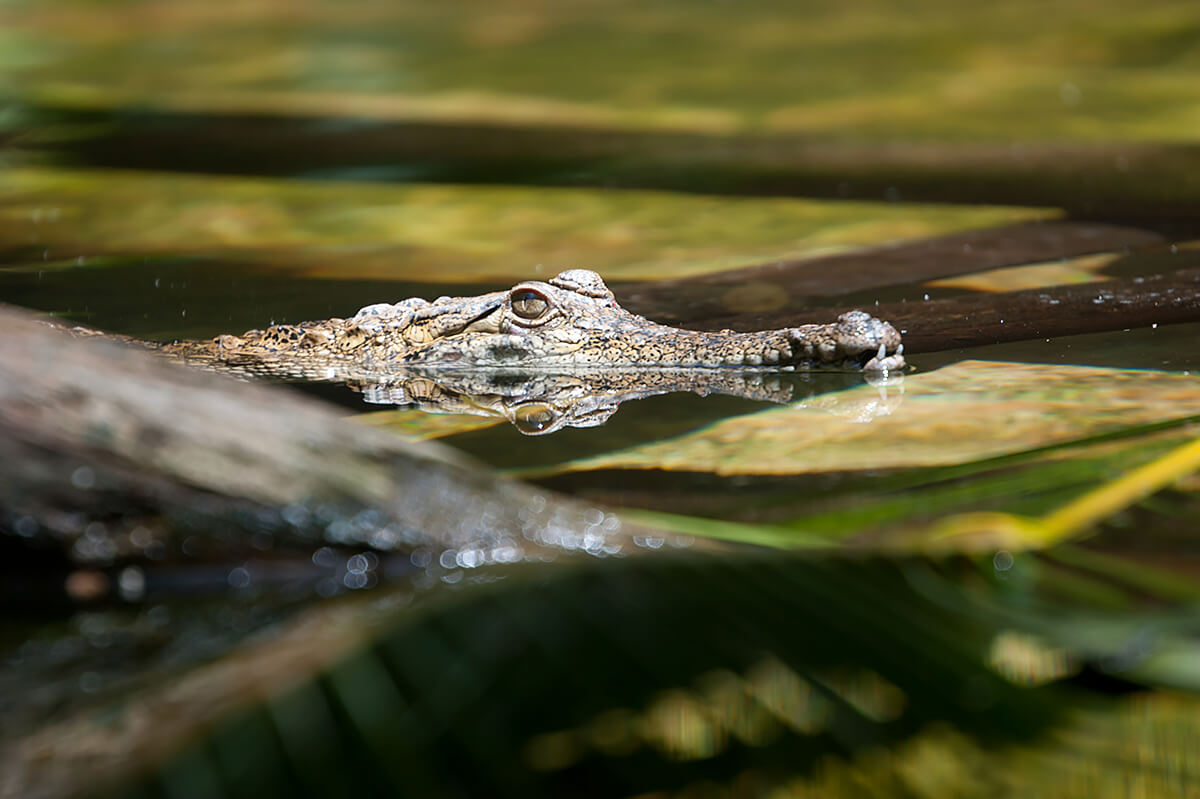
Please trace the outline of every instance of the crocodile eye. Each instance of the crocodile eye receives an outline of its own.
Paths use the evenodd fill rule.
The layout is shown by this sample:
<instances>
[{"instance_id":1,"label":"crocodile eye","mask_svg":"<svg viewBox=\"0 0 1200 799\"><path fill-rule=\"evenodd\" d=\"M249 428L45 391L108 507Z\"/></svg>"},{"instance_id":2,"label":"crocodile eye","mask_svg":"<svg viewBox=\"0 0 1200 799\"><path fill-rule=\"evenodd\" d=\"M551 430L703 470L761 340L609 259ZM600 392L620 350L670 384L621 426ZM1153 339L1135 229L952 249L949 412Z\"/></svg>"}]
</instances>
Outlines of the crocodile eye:
<instances>
[{"instance_id":1,"label":"crocodile eye","mask_svg":"<svg viewBox=\"0 0 1200 799\"><path fill-rule=\"evenodd\" d=\"M557 419L557 413L549 406L538 403L533 403L516 409L513 419L513 425L522 433L528 435L536 435L546 432Z\"/></svg>"},{"instance_id":2,"label":"crocodile eye","mask_svg":"<svg viewBox=\"0 0 1200 799\"><path fill-rule=\"evenodd\" d=\"M510 302L514 313L521 318L532 320L539 318L549 309L549 303L545 296L538 292L531 289L518 289L510 294Z\"/></svg>"}]
</instances>

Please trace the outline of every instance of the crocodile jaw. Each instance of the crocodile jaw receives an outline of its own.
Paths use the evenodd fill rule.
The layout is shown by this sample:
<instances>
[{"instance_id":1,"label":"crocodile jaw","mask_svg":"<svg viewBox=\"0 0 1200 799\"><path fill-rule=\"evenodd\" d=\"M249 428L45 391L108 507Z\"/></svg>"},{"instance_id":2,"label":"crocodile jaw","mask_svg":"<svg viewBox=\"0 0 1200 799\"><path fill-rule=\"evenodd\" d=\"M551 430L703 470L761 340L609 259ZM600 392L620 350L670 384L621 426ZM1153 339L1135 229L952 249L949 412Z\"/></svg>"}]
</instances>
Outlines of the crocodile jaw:
<instances>
[{"instance_id":1,"label":"crocodile jaw","mask_svg":"<svg viewBox=\"0 0 1200 799\"><path fill-rule=\"evenodd\" d=\"M814 325L752 333L690 331L660 326L616 308L629 319L592 329L569 325L538 331L519 330L498 320L499 311L462 333L437 340L403 358L406 365L446 368L516 368L537 370L588 369L676 369L680 368L781 370L817 368L885 371L904 367L899 334L891 325L857 311L842 316L836 326ZM507 327L510 332L490 332L497 327Z\"/></svg>"}]
</instances>

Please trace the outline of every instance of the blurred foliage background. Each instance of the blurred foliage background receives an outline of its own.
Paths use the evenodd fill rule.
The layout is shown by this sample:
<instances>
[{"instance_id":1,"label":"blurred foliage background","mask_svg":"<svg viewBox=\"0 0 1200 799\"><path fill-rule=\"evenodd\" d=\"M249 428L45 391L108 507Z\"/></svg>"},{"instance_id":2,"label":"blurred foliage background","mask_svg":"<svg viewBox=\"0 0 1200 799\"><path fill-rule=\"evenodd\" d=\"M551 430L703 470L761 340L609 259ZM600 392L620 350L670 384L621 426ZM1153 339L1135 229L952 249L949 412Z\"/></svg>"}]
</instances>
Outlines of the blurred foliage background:
<instances>
[{"instance_id":1,"label":"blurred foliage background","mask_svg":"<svg viewBox=\"0 0 1200 799\"><path fill-rule=\"evenodd\" d=\"M0 4L0 300L115 332L159 339L209 336L283 321L348 315L366 303L487 290L572 267L597 268L637 313L701 327L788 325L850 306L911 312L915 372L881 387L839 377L788 380L789 403L672 394L629 403L603 427L529 438L480 418L365 409L358 394L302 385L381 441L435 437L478 460L458 508L415 530L421 546L380 544L390 513L423 515L422 482L403 483L387 509L318 516L316 542L268 515L163 515L118 536L129 507L80 518L75 540L52 540L3 493L4 624L0 624L0 795L802 796L1184 796L1198 791L1197 471L1200 171L1200 10L1194 2L775 2L370 2L3 0ZM619 516L642 554L603 558L566 544L546 562L477 564L445 531L562 511L560 544ZM411 471L440 474L438 450L414 448ZM1069 296L1100 316L1071 311L1041 332ZM509 492L492 488L496 473L527 482ZM18 437L7 409L0 436Z\"/></svg>"}]
</instances>

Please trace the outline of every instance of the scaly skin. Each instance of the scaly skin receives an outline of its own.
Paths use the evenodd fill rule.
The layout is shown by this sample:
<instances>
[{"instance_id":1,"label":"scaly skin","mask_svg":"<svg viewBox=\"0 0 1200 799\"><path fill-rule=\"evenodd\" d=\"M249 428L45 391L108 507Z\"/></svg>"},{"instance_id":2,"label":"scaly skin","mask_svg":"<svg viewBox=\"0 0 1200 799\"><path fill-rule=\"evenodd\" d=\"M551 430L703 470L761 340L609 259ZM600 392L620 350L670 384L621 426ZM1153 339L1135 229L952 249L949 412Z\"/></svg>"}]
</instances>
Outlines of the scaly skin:
<instances>
[{"instance_id":1,"label":"scaly skin","mask_svg":"<svg viewBox=\"0 0 1200 799\"><path fill-rule=\"evenodd\" d=\"M471 297L443 297L431 303L420 299L364 307L352 318L277 325L236 336L223 335L208 341L185 341L153 345L157 349L190 361L236 371L322 379L385 373L410 368L448 369L501 368L562 372L616 368L622 370L694 368L787 371L818 368L881 371L904 368L900 334L891 325L859 311L844 314L834 323L748 333L689 331L658 324L622 309L597 273L576 268L561 273L548 282L528 281L509 289Z\"/></svg>"}]
</instances>

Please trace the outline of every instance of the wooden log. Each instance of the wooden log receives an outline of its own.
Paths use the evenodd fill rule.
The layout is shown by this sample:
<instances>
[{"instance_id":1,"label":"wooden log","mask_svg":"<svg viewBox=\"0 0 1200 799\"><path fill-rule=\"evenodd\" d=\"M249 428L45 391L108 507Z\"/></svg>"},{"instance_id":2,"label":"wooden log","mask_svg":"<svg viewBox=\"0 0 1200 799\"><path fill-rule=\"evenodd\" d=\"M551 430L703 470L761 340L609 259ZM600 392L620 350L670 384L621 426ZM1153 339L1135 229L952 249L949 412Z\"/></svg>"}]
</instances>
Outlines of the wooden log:
<instances>
[{"instance_id":1,"label":"wooden log","mask_svg":"<svg viewBox=\"0 0 1200 799\"><path fill-rule=\"evenodd\" d=\"M929 301L885 303L865 307L872 313L901 329L907 354L1025 340L1200 321L1200 269L1185 269L1161 274L1114 279L1102 282L1056 286L993 294L975 294ZM705 319L703 328L725 327L737 330L760 329L828 320L851 307L828 307L755 314L741 314Z\"/></svg>"},{"instance_id":2,"label":"wooden log","mask_svg":"<svg viewBox=\"0 0 1200 799\"><path fill-rule=\"evenodd\" d=\"M388 432L342 420L334 410L280 386L251 384L192 368L111 341L74 338L28 314L0 307L0 516L0 529L35 542L60 545L78 562L106 565L122 558L220 555L229 547L244 549L249 536L268 547L312 548L328 543L416 554L411 562L442 572L492 563L551 558L569 551L612 553L634 550L633 529L612 514L498 476L445 447L426 442L410 442Z\"/></svg>"},{"instance_id":3,"label":"wooden log","mask_svg":"<svg viewBox=\"0 0 1200 799\"><path fill-rule=\"evenodd\" d=\"M913 352L927 352L998 343L1200 321L1200 269L1187 269L1164 274L1117 279L1104 282L1050 287L995 294L971 295L923 302L891 303L878 306L877 312L905 331L905 345Z\"/></svg>"},{"instance_id":4,"label":"wooden log","mask_svg":"<svg viewBox=\"0 0 1200 799\"><path fill-rule=\"evenodd\" d=\"M832 297L977 272L995 268L1055 260L1102 252L1131 252L1165 245L1164 236L1150 230L1130 226L1062 220L1008 225L982 230L972 230L919 240L812 258L778 261L713 274L614 287L618 299L626 308L663 322L702 325L723 324L740 311L779 309L781 314L770 318L785 318L784 311L807 305L811 299ZM750 329L737 319L727 325L735 329Z\"/></svg>"}]
</instances>

